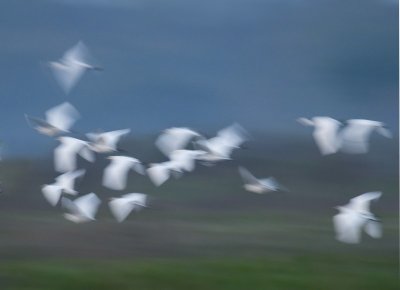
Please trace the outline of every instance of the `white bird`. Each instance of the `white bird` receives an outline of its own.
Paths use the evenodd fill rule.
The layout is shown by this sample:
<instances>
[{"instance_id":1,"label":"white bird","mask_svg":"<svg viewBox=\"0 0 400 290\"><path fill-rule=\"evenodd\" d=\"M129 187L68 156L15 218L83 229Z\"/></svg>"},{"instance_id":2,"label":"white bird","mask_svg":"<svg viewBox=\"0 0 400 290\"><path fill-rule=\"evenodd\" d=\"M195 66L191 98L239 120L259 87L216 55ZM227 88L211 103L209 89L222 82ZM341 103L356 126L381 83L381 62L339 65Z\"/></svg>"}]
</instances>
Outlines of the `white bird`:
<instances>
[{"instance_id":1,"label":"white bird","mask_svg":"<svg viewBox=\"0 0 400 290\"><path fill-rule=\"evenodd\" d=\"M86 222L95 220L95 216L101 203L101 201L94 192L89 194L82 196L78 198L73 201L64 197L63 197L61 201L62 203L62 207L66 209L70 213L65 213L64 216L67 219L73 222L78 223Z\"/></svg>"},{"instance_id":2,"label":"white bird","mask_svg":"<svg viewBox=\"0 0 400 290\"><path fill-rule=\"evenodd\" d=\"M72 195L76 195L78 192L74 188L75 180L85 174L85 170L81 169L81 170L74 171L65 173L55 178L56 181L52 184L47 184L42 187L42 193L46 199L51 205L56 206L62 195L64 193Z\"/></svg>"},{"instance_id":3,"label":"white bird","mask_svg":"<svg viewBox=\"0 0 400 290\"><path fill-rule=\"evenodd\" d=\"M303 125L310 126L314 126L314 130L313 135L315 141L322 155L327 155L335 153L339 150L340 146L340 140L338 134L339 129L342 124L338 121L329 117L313 117L312 119L300 118L296 120Z\"/></svg>"},{"instance_id":4,"label":"white bird","mask_svg":"<svg viewBox=\"0 0 400 290\"><path fill-rule=\"evenodd\" d=\"M165 156L169 156L173 151L185 148L192 138L201 136L198 133L188 128L173 127L165 130L163 132L157 139L155 143L159 149Z\"/></svg>"},{"instance_id":5,"label":"white bird","mask_svg":"<svg viewBox=\"0 0 400 290\"><path fill-rule=\"evenodd\" d=\"M380 238L382 235L382 231L380 222L370 211L369 206L371 201L376 200L381 196L382 192L368 192L356 197L352 198L348 204L344 206L339 206L335 208L339 210L339 213L333 217L333 221L336 234L336 239L345 243L359 243L361 239L361 234L363 230L369 235L374 238Z\"/></svg>"},{"instance_id":6,"label":"white bird","mask_svg":"<svg viewBox=\"0 0 400 290\"><path fill-rule=\"evenodd\" d=\"M131 194L126 194L118 198L112 198L109 203L109 207L112 213L118 222L121 222L126 219L129 214L130 214L132 210L139 210L143 207L146 207L147 201L147 195L142 193L129 193Z\"/></svg>"},{"instance_id":7,"label":"white bird","mask_svg":"<svg viewBox=\"0 0 400 290\"><path fill-rule=\"evenodd\" d=\"M78 111L68 102L65 102L48 110L45 112L46 118L45 120L28 116L29 115L25 115L28 122L32 127L40 133L49 136L53 136L64 133L68 133L70 129L75 122L80 116Z\"/></svg>"},{"instance_id":8,"label":"white bird","mask_svg":"<svg viewBox=\"0 0 400 290\"><path fill-rule=\"evenodd\" d=\"M231 159L231 155L234 149L240 148L241 144L247 140L246 133L242 127L237 124L235 124L221 130L217 134L217 136L210 139L205 139L199 140L195 142L196 146L198 149L206 151L206 154L199 155L199 160L207 161L212 162L223 160L227 160Z\"/></svg>"},{"instance_id":9,"label":"white bird","mask_svg":"<svg viewBox=\"0 0 400 290\"><path fill-rule=\"evenodd\" d=\"M96 152L101 153L108 153L112 152L121 151L121 150L117 148L117 144L121 137L129 133L131 129L121 129L123 130L118 130L100 133L89 133L85 135L92 141L90 144L91 149Z\"/></svg>"},{"instance_id":10,"label":"white bird","mask_svg":"<svg viewBox=\"0 0 400 290\"><path fill-rule=\"evenodd\" d=\"M149 168L147 169L147 173L151 181L157 186L159 186L169 179L171 173L174 174L180 174L185 171L190 172L194 170L195 166L195 160L201 157L206 152L199 150L187 150L183 149L174 151L169 155L170 160L165 162L155 164L151 164Z\"/></svg>"},{"instance_id":11,"label":"white bird","mask_svg":"<svg viewBox=\"0 0 400 290\"><path fill-rule=\"evenodd\" d=\"M272 177L262 179L258 179L254 176L246 169L242 167L239 167L239 172L244 182L244 188L248 191L254 192L259 194L274 191L283 190L287 190L282 186Z\"/></svg>"},{"instance_id":12,"label":"white bird","mask_svg":"<svg viewBox=\"0 0 400 290\"><path fill-rule=\"evenodd\" d=\"M77 156L78 154L85 159L90 162L94 162L95 157L92 151L90 150L88 142L78 139L71 137L63 136L58 138L60 144L54 151L54 160L55 170L58 172L62 172L75 171L77 164Z\"/></svg>"},{"instance_id":13,"label":"white bird","mask_svg":"<svg viewBox=\"0 0 400 290\"><path fill-rule=\"evenodd\" d=\"M369 148L369 139L373 131L375 131L384 136L388 138L392 138L392 135L390 131L384 127L386 125L382 122L360 119L353 119L347 121L347 126L340 132L341 150L346 153L351 153L356 154L367 153Z\"/></svg>"},{"instance_id":14,"label":"white bird","mask_svg":"<svg viewBox=\"0 0 400 290\"><path fill-rule=\"evenodd\" d=\"M103 186L116 190L122 190L126 187L127 179L128 174L131 169L134 169L137 173L141 174L145 174L145 170L143 166L139 160L135 158L126 156L109 156L108 159L111 160L110 164L104 169L102 182Z\"/></svg>"},{"instance_id":15,"label":"white bird","mask_svg":"<svg viewBox=\"0 0 400 290\"><path fill-rule=\"evenodd\" d=\"M89 53L87 48L82 42L78 42L77 44L65 52L62 58L58 61L50 62L49 65L55 77L55 78L67 95L76 84L83 75L86 70L101 70L101 68L88 64Z\"/></svg>"}]
</instances>

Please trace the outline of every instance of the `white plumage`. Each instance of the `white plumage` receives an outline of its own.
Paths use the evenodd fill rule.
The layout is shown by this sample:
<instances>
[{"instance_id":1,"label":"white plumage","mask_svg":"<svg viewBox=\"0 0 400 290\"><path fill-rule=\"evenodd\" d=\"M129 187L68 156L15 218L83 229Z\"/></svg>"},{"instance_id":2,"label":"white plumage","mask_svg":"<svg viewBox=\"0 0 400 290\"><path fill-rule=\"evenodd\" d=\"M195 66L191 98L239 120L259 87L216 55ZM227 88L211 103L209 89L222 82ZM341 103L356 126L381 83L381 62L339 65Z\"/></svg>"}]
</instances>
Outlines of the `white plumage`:
<instances>
[{"instance_id":1,"label":"white plumage","mask_svg":"<svg viewBox=\"0 0 400 290\"><path fill-rule=\"evenodd\" d=\"M147 200L147 195L142 193L129 193L131 194L126 194L118 198L113 198L109 203L109 207L112 213L118 222L121 222L126 219L129 214L134 210L138 210L141 208L146 206Z\"/></svg>"},{"instance_id":2,"label":"white plumage","mask_svg":"<svg viewBox=\"0 0 400 290\"><path fill-rule=\"evenodd\" d=\"M140 174L144 174L145 170L143 166L139 160L135 158L126 156L111 156L107 158L111 160L109 165L104 169L102 182L103 186L116 190L122 190L126 187L127 179L128 174L131 169L133 169Z\"/></svg>"}]
</instances>

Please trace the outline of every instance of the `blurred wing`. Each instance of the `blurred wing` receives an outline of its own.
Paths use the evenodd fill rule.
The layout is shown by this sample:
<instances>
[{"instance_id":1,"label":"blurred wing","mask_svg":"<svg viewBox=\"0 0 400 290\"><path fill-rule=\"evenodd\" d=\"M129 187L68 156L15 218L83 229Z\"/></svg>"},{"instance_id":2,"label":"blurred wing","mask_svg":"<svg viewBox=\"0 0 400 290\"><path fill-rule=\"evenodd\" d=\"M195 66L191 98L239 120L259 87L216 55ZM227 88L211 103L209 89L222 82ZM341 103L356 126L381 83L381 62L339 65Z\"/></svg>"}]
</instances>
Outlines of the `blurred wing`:
<instances>
[{"instance_id":1,"label":"blurred wing","mask_svg":"<svg viewBox=\"0 0 400 290\"><path fill-rule=\"evenodd\" d=\"M333 217L334 228L336 233L336 239L342 242L352 244L359 243L361 238L361 232L362 226L365 221L361 218L355 214L349 213L339 213Z\"/></svg>"},{"instance_id":2,"label":"blurred wing","mask_svg":"<svg viewBox=\"0 0 400 290\"><path fill-rule=\"evenodd\" d=\"M126 187L127 179L128 172L130 168L126 166L120 164L116 162L112 162L111 164L104 169L103 176L103 180L102 182L103 186L116 190L122 190Z\"/></svg>"},{"instance_id":3,"label":"blurred wing","mask_svg":"<svg viewBox=\"0 0 400 290\"><path fill-rule=\"evenodd\" d=\"M73 64L53 64L51 67L53 74L56 80L67 95L77 83L83 75L86 69L82 66L77 64L71 63Z\"/></svg>"},{"instance_id":4,"label":"blurred wing","mask_svg":"<svg viewBox=\"0 0 400 290\"><path fill-rule=\"evenodd\" d=\"M158 165L151 166L151 167L147 169L147 173L151 181L157 186L159 186L169 179L170 175L170 169L163 165L157 164Z\"/></svg>"},{"instance_id":5,"label":"blurred wing","mask_svg":"<svg viewBox=\"0 0 400 290\"><path fill-rule=\"evenodd\" d=\"M382 236L382 226L380 222L379 221L375 221L371 220L367 222L365 226L365 230L368 235L374 238L381 238Z\"/></svg>"},{"instance_id":6,"label":"blurred wing","mask_svg":"<svg viewBox=\"0 0 400 290\"><path fill-rule=\"evenodd\" d=\"M259 184L259 180L251 174L248 170L243 167L239 167L239 172L245 184Z\"/></svg>"},{"instance_id":7,"label":"blurred wing","mask_svg":"<svg viewBox=\"0 0 400 290\"><path fill-rule=\"evenodd\" d=\"M358 154L367 153L369 148L369 138L374 128L368 124L358 123L351 123L350 119L350 124L345 127L341 132L340 136L341 146L341 150L347 153Z\"/></svg>"},{"instance_id":8,"label":"blurred wing","mask_svg":"<svg viewBox=\"0 0 400 290\"><path fill-rule=\"evenodd\" d=\"M298 118L297 121L298 122L303 125L306 126L314 126L314 122L312 120L302 117L300 118Z\"/></svg>"},{"instance_id":9,"label":"blurred wing","mask_svg":"<svg viewBox=\"0 0 400 290\"><path fill-rule=\"evenodd\" d=\"M48 123L57 128L64 131L68 131L79 117L79 114L77 110L70 104L66 102L62 104L57 106L50 109L46 112L46 119Z\"/></svg>"},{"instance_id":10,"label":"blurred wing","mask_svg":"<svg viewBox=\"0 0 400 290\"><path fill-rule=\"evenodd\" d=\"M128 215L129 215L133 208L133 204L132 204L124 198L118 198L111 200L109 203L109 207L112 213L118 222L121 222L126 219Z\"/></svg>"},{"instance_id":11,"label":"blurred wing","mask_svg":"<svg viewBox=\"0 0 400 290\"><path fill-rule=\"evenodd\" d=\"M86 160L90 162L94 162L95 160L95 155L93 151L88 147L90 146L83 146L81 150L79 151L79 155Z\"/></svg>"},{"instance_id":12,"label":"blurred wing","mask_svg":"<svg viewBox=\"0 0 400 290\"><path fill-rule=\"evenodd\" d=\"M80 214L81 214L88 218L92 220L94 220L95 215L101 202L97 195L93 193L91 193L78 198L74 201L74 203L79 210Z\"/></svg>"},{"instance_id":13,"label":"blurred wing","mask_svg":"<svg viewBox=\"0 0 400 290\"><path fill-rule=\"evenodd\" d=\"M156 145L159 149L164 155L169 156L173 151L185 148L188 143L197 133L193 131L187 130L179 130L181 128L176 128L177 130L171 130L166 132L159 136L155 143Z\"/></svg>"},{"instance_id":14,"label":"blurred wing","mask_svg":"<svg viewBox=\"0 0 400 290\"><path fill-rule=\"evenodd\" d=\"M374 200L378 199L383 194L380 192L369 192L358 196L351 199L349 205L352 209L361 212L369 212L369 206L371 201Z\"/></svg>"},{"instance_id":15,"label":"blurred wing","mask_svg":"<svg viewBox=\"0 0 400 290\"><path fill-rule=\"evenodd\" d=\"M142 175L145 175L146 171L146 170L142 163L138 162L135 162L133 165L133 169L138 173Z\"/></svg>"},{"instance_id":16,"label":"blurred wing","mask_svg":"<svg viewBox=\"0 0 400 290\"><path fill-rule=\"evenodd\" d=\"M43 195L46 199L52 206L56 206L61 197L62 192L62 188L60 186L54 185L46 185L42 187L42 193Z\"/></svg>"},{"instance_id":17,"label":"blurred wing","mask_svg":"<svg viewBox=\"0 0 400 290\"><path fill-rule=\"evenodd\" d=\"M54 160L55 170L58 172L63 172L74 171L76 168L76 153L71 146L66 145L62 143L54 150Z\"/></svg>"},{"instance_id":18,"label":"blurred wing","mask_svg":"<svg viewBox=\"0 0 400 290\"><path fill-rule=\"evenodd\" d=\"M120 130L112 131L100 134L103 139L105 144L110 147L114 149L116 149L117 144L120 138L124 135L128 134L130 131L130 129L122 129L124 130Z\"/></svg>"},{"instance_id":19,"label":"blurred wing","mask_svg":"<svg viewBox=\"0 0 400 290\"><path fill-rule=\"evenodd\" d=\"M386 128L382 127L378 127L377 130L378 133L387 138L393 138L393 136L391 132Z\"/></svg>"},{"instance_id":20,"label":"blurred wing","mask_svg":"<svg viewBox=\"0 0 400 290\"><path fill-rule=\"evenodd\" d=\"M261 183L267 188L271 190L276 191L282 188L283 190L283 187L279 184L275 178L271 177L268 178L262 179L261 178L260 183Z\"/></svg>"},{"instance_id":21,"label":"blurred wing","mask_svg":"<svg viewBox=\"0 0 400 290\"><path fill-rule=\"evenodd\" d=\"M39 127L48 127L49 125L47 121L38 118L32 117L28 115L25 114L25 117L28 123L28 125L35 129Z\"/></svg>"}]
</instances>

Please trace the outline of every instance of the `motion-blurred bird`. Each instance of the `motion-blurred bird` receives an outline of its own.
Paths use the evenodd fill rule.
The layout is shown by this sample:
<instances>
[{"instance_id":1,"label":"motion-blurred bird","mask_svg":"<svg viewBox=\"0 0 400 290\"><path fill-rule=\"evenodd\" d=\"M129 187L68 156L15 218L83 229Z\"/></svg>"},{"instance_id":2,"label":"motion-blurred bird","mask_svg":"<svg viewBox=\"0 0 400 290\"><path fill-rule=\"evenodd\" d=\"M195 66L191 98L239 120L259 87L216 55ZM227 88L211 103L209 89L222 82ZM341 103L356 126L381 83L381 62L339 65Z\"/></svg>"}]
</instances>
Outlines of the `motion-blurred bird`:
<instances>
[{"instance_id":1,"label":"motion-blurred bird","mask_svg":"<svg viewBox=\"0 0 400 290\"><path fill-rule=\"evenodd\" d=\"M165 156L169 156L174 150L184 149L191 140L196 137L201 136L198 133L188 128L181 128L175 127L164 130L162 134L158 137L155 144L159 149Z\"/></svg>"},{"instance_id":2,"label":"motion-blurred bird","mask_svg":"<svg viewBox=\"0 0 400 290\"><path fill-rule=\"evenodd\" d=\"M109 207L112 213L118 222L121 222L126 219L129 214L130 214L132 210L139 210L143 207L146 207L147 199L147 195L142 193L129 193L131 194L126 194L118 198L112 198L109 203Z\"/></svg>"},{"instance_id":3,"label":"motion-blurred bird","mask_svg":"<svg viewBox=\"0 0 400 290\"><path fill-rule=\"evenodd\" d=\"M102 182L103 186L116 190L122 190L126 187L127 179L128 174L131 169L135 170L138 174L145 174L145 169L139 160L135 158L126 156L109 156L108 159L111 160L110 164L104 169Z\"/></svg>"},{"instance_id":4,"label":"motion-blurred bird","mask_svg":"<svg viewBox=\"0 0 400 290\"><path fill-rule=\"evenodd\" d=\"M117 149L117 144L121 137L129 133L131 129L121 129L123 130L118 130L106 132L98 133L89 133L85 135L89 138L90 142L91 141L90 145L91 149L92 150L98 153L108 153L122 151L124 151L118 148Z\"/></svg>"},{"instance_id":5,"label":"motion-blurred bird","mask_svg":"<svg viewBox=\"0 0 400 290\"><path fill-rule=\"evenodd\" d=\"M40 133L45 135L52 136L58 135L64 133L68 133L70 129L75 122L80 116L78 111L68 102L65 102L61 104L50 109L45 112L46 118L45 120L25 115L29 125L31 126Z\"/></svg>"},{"instance_id":6,"label":"motion-blurred bird","mask_svg":"<svg viewBox=\"0 0 400 290\"><path fill-rule=\"evenodd\" d=\"M206 152L206 154L202 154L198 159L208 162L214 162L223 160L227 160L231 159L231 155L234 149L240 148L240 147L247 139L247 134L243 128L239 124L235 124L221 130L217 134L217 136L210 139L202 139L195 142L196 148L202 150Z\"/></svg>"},{"instance_id":7,"label":"motion-blurred bird","mask_svg":"<svg viewBox=\"0 0 400 290\"><path fill-rule=\"evenodd\" d=\"M74 171L77 166L77 155L79 155L83 158L90 162L94 162L95 158L94 153L90 150L88 142L78 139L71 137L63 136L58 138L60 144L54 151L54 164L56 172L63 172Z\"/></svg>"},{"instance_id":8,"label":"motion-blurred bird","mask_svg":"<svg viewBox=\"0 0 400 290\"><path fill-rule=\"evenodd\" d=\"M333 221L336 234L336 239L345 243L359 243L361 239L361 234L363 230L369 235L374 238L380 238L382 235L381 223L370 211L369 207L371 201L376 200L381 196L382 192L368 192L356 197L352 198L348 204L344 206L339 206L335 208L339 210L339 213L333 217Z\"/></svg>"},{"instance_id":9,"label":"motion-blurred bird","mask_svg":"<svg viewBox=\"0 0 400 290\"><path fill-rule=\"evenodd\" d=\"M147 173L151 181L157 186L159 186L169 179L171 173L180 174L184 172L184 171L189 172L194 170L195 166L195 160L201 157L206 152L199 150L187 150L183 149L174 151L169 155L170 160L165 162L154 164L150 164L150 166L147 170Z\"/></svg>"},{"instance_id":10,"label":"motion-blurred bird","mask_svg":"<svg viewBox=\"0 0 400 290\"><path fill-rule=\"evenodd\" d=\"M65 52L62 58L58 61L50 62L49 65L57 81L67 95L76 84L83 75L86 70L103 70L96 66L89 64L89 53L87 48L82 42L78 42L77 44Z\"/></svg>"},{"instance_id":11,"label":"motion-blurred bird","mask_svg":"<svg viewBox=\"0 0 400 290\"><path fill-rule=\"evenodd\" d=\"M348 153L358 154L367 153L369 148L369 140L373 130L384 136L388 138L392 138L391 132L386 128L384 123L376 121L361 119L354 119L346 121L347 125L340 133L341 151Z\"/></svg>"},{"instance_id":12,"label":"motion-blurred bird","mask_svg":"<svg viewBox=\"0 0 400 290\"><path fill-rule=\"evenodd\" d=\"M341 122L329 117L313 117L312 119L300 118L296 120L303 125L310 126L314 126L314 130L313 135L315 141L322 155L327 155L336 153L339 149L340 145L340 140L338 134L341 124Z\"/></svg>"},{"instance_id":13,"label":"motion-blurred bird","mask_svg":"<svg viewBox=\"0 0 400 290\"><path fill-rule=\"evenodd\" d=\"M42 192L47 201L52 205L56 206L61 197L63 193L72 195L76 195L78 192L74 188L75 180L85 174L85 170L81 169L81 170L74 171L65 173L55 178L56 181L52 184L47 184L42 187Z\"/></svg>"},{"instance_id":14,"label":"motion-blurred bird","mask_svg":"<svg viewBox=\"0 0 400 290\"><path fill-rule=\"evenodd\" d=\"M246 169L242 167L239 167L239 172L244 182L244 188L248 191L254 192L259 194L274 191L283 190L287 190L282 186L272 177L262 179L258 179L254 176Z\"/></svg>"},{"instance_id":15,"label":"motion-blurred bird","mask_svg":"<svg viewBox=\"0 0 400 290\"><path fill-rule=\"evenodd\" d=\"M82 196L78 198L73 201L64 197L61 199L62 207L69 212L64 214L64 217L69 220L76 223L81 223L95 220L95 216L101 203L101 201L94 192L89 194Z\"/></svg>"}]
</instances>

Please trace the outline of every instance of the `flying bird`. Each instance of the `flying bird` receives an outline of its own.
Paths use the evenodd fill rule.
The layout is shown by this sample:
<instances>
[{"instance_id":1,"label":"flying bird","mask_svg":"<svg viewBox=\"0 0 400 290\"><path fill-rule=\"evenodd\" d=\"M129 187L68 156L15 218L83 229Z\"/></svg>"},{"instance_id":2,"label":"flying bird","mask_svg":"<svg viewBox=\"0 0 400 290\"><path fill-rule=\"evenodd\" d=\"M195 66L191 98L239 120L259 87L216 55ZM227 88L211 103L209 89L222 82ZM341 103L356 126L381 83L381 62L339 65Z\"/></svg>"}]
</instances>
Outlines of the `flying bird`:
<instances>
[{"instance_id":1,"label":"flying bird","mask_svg":"<svg viewBox=\"0 0 400 290\"><path fill-rule=\"evenodd\" d=\"M130 131L130 129L121 129L123 130L118 130L106 132L98 133L89 133L85 135L91 140L90 146L92 150L98 153L108 153L122 151L121 149L117 148L117 144L122 136L127 135Z\"/></svg>"},{"instance_id":2,"label":"flying bird","mask_svg":"<svg viewBox=\"0 0 400 290\"><path fill-rule=\"evenodd\" d=\"M371 134L375 131L387 138L392 138L391 132L386 128L384 123L376 121L361 119L351 119L346 122L347 124L340 133L341 151L347 153L358 154L367 153L369 148L369 141Z\"/></svg>"},{"instance_id":3,"label":"flying bird","mask_svg":"<svg viewBox=\"0 0 400 290\"><path fill-rule=\"evenodd\" d=\"M86 46L82 42L78 42L77 44L65 52L62 58L58 61L54 61L49 63L49 65L53 73L56 80L59 84L66 94L68 94L87 70L103 70L96 66L89 64L89 52Z\"/></svg>"},{"instance_id":4,"label":"flying bird","mask_svg":"<svg viewBox=\"0 0 400 290\"><path fill-rule=\"evenodd\" d=\"M139 160L135 158L126 156L109 156L108 159L111 160L110 164L104 169L102 182L103 186L116 190L122 190L126 187L127 179L128 174L131 169L135 170L138 174L145 174L145 169Z\"/></svg>"},{"instance_id":5,"label":"flying bird","mask_svg":"<svg viewBox=\"0 0 400 290\"><path fill-rule=\"evenodd\" d=\"M47 110L45 114L46 116L45 120L25 115L29 125L30 125L36 130L40 133L46 135L50 136L54 136L65 133L68 133L70 129L75 122L80 116L78 111L68 102L65 102L48 110Z\"/></svg>"},{"instance_id":6,"label":"flying bird","mask_svg":"<svg viewBox=\"0 0 400 290\"><path fill-rule=\"evenodd\" d=\"M193 138L200 137L200 134L188 128L174 127L164 130L163 132L157 139L155 144L159 149L165 156L169 156L174 150L184 149Z\"/></svg>"},{"instance_id":7,"label":"flying bird","mask_svg":"<svg viewBox=\"0 0 400 290\"><path fill-rule=\"evenodd\" d=\"M55 178L56 181L52 184L47 184L42 187L42 192L47 201L52 205L56 206L60 199L63 193L73 195L77 195L78 193L74 188L75 180L85 174L85 170L81 169L81 170L74 171L65 173Z\"/></svg>"},{"instance_id":8,"label":"flying bird","mask_svg":"<svg viewBox=\"0 0 400 290\"><path fill-rule=\"evenodd\" d=\"M87 222L95 220L95 216L101 203L101 201L94 192L80 197L72 201L69 199L64 197L61 199L62 207L68 211L68 213L64 213L64 217L69 220L76 223L80 223Z\"/></svg>"},{"instance_id":9,"label":"flying bird","mask_svg":"<svg viewBox=\"0 0 400 290\"><path fill-rule=\"evenodd\" d=\"M270 191L287 190L282 186L272 177L262 179L258 179L254 176L246 169L242 167L239 167L239 172L244 182L244 188L248 191L257 193L261 194L262 193L272 192Z\"/></svg>"},{"instance_id":10,"label":"flying bird","mask_svg":"<svg viewBox=\"0 0 400 290\"><path fill-rule=\"evenodd\" d=\"M360 242L361 238L361 234L363 230L369 235L374 238L380 238L382 235L382 230L380 221L370 212L370 202L376 200L381 196L382 192L368 192L353 198L350 201L347 205L335 207L339 210L339 213L333 217L333 222L336 233L336 239L342 242L354 244Z\"/></svg>"},{"instance_id":11,"label":"flying bird","mask_svg":"<svg viewBox=\"0 0 400 290\"><path fill-rule=\"evenodd\" d=\"M109 203L109 207L112 213L118 222L121 222L126 219L129 214L134 210L139 210L144 207L146 207L147 201L147 195L142 193L129 193L131 194L126 194L118 198L112 198Z\"/></svg>"},{"instance_id":12,"label":"flying bird","mask_svg":"<svg viewBox=\"0 0 400 290\"><path fill-rule=\"evenodd\" d=\"M60 144L54 151L54 160L55 170L58 172L63 172L74 171L77 166L77 155L79 155L83 158L90 162L94 162L95 158L94 153L90 150L89 143L85 141L71 137L65 136L58 137Z\"/></svg>"},{"instance_id":13,"label":"flying bird","mask_svg":"<svg viewBox=\"0 0 400 290\"><path fill-rule=\"evenodd\" d=\"M240 147L247 139L247 134L241 126L237 124L234 124L230 126L221 130L217 134L217 136L210 139L202 139L195 142L196 149L202 150L206 152L206 154L202 154L198 159L203 161L210 162L215 162L223 160L227 160L231 159L231 155L234 149L240 148Z\"/></svg>"},{"instance_id":14,"label":"flying bird","mask_svg":"<svg viewBox=\"0 0 400 290\"><path fill-rule=\"evenodd\" d=\"M157 186L161 185L168 180L171 174L179 175L186 171L186 172L190 172L194 170L195 166L195 161L206 152L199 150L188 150L182 149L173 151L169 156L170 160L165 162L154 164L150 164L150 166L147 170L147 173L151 181Z\"/></svg>"},{"instance_id":15,"label":"flying bird","mask_svg":"<svg viewBox=\"0 0 400 290\"><path fill-rule=\"evenodd\" d=\"M338 135L339 130L342 123L330 117L313 117L312 119L300 118L296 120L303 125L308 126L313 126L314 128L313 136L316 143L322 155L327 155L336 153L340 147L340 139Z\"/></svg>"}]
</instances>

